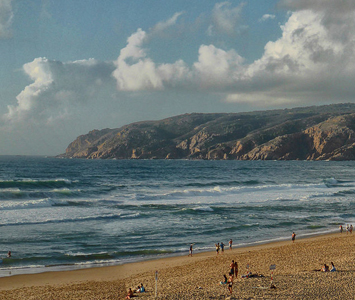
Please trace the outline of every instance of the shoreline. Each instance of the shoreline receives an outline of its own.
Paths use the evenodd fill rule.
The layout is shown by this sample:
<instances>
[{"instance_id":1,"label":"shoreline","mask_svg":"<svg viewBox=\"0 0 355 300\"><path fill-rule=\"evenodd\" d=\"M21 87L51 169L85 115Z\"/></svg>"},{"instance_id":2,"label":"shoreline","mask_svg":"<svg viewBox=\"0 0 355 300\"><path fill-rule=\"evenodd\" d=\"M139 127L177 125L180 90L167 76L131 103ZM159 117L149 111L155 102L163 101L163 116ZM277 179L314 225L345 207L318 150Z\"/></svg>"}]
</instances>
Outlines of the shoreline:
<instances>
[{"instance_id":1,"label":"shoreline","mask_svg":"<svg viewBox=\"0 0 355 300\"><path fill-rule=\"evenodd\" d=\"M216 256L214 251L194 253L192 258L187 256L188 250L186 251L186 255L160 258L112 266L97 267L66 271L57 271L28 274L14 275L0 278L0 292L19 289L34 288L39 288L47 286L68 286L92 282L99 282L128 281L142 274L149 273L152 278L156 270L162 271L168 268L183 268L207 260L243 256L247 255L252 252L272 251L286 247L292 246L291 238L286 241L268 242L256 245L241 247L236 247L231 250L227 247L223 254ZM294 245L307 245L317 243L325 240L342 239L350 239L353 235L345 233L329 233L309 237L305 236L297 237Z\"/></svg>"},{"instance_id":2,"label":"shoreline","mask_svg":"<svg viewBox=\"0 0 355 300\"><path fill-rule=\"evenodd\" d=\"M82 265L78 264L70 264L54 265L31 267L18 268L5 270L0 270L0 278L17 276L24 275L34 275L43 273L62 272L67 272L91 269L114 267L116 267L129 264L140 263L148 261L155 260L185 256L188 251L188 246L185 253L184 251L148 257L142 257L139 259L134 258L126 260L121 263L114 262L85 264ZM277 243L290 240L290 237L279 237L279 238L257 241L245 243L241 243L233 245L233 249L246 248L267 244ZM297 235L297 239L303 239L332 234L333 234L339 231L334 229L321 232L307 233ZM215 253L214 248L216 247L212 246L207 250L194 250L194 255L206 253ZM225 245L226 249L228 249L228 245Z\"/></svg>"}]
</instances>

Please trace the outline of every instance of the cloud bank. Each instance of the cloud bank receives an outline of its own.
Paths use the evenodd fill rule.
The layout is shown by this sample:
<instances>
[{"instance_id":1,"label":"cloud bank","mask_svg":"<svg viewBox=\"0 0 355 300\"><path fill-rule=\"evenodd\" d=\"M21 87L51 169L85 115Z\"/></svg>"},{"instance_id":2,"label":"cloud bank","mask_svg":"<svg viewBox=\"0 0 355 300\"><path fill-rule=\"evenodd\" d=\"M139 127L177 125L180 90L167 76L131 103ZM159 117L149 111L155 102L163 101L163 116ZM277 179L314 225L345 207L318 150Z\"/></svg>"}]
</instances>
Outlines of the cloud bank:
<instances>
[{"instance_id":1,"label":"cloud bank","mask_svg":"<svg viewBox=\"0 0 355 300\"><path fill-rule=\"evenodd\" d=\"M176 25L183 12L178 12L166 21L160 22L149 31L139 29L128 38L126 46L122 48L116 60L109 62L101 62L94 59L69 62L61 62L44 58L37 58L23 66L24 73L34 82L24 88L17 98L17 105L8 105L8 111L2 118L8 123L29 121L51 123L69 117L73 108L98 99L105 89L116 89L118 93L132 93L150 91L157 91L168 94L170 90L209 91L219 95L219 100L231 103L243 103L265 107L272 105L290 105L353 101L355 94L355 4L351 1L342 1L342 5L335 7L333 1L285 1L281 4L291 10L288 19L281 27L282 36L275 41L270 41L265 45L263 56L248 65L235 49L221 49L212 44L203 44L199 47L195 62L189 65L181 59L173 63L157 63L149 55L148 42L154 34ZM216 3L213 11L214 21L212 30L233 34L238 30L238 23L244 4L233 8L229 2ZM264 15L261 19L270 19L272 15Z\"/></svg>"}]
</instances>

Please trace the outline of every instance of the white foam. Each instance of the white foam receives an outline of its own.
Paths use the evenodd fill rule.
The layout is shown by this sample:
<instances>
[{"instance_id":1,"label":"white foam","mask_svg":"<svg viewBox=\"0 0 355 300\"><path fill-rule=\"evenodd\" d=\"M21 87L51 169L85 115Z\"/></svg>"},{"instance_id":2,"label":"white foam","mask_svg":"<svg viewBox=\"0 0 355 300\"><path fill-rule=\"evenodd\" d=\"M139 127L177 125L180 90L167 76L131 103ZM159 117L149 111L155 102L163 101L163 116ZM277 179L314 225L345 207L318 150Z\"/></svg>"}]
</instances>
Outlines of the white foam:
<instances>
[{"instance_id":1,"label":"white foam","mask_svg":"<svg viewBox=\"0 0 355 300\"><path fill-rule=\"evenodd\" d=\"M192 208L192 210L199 211L205 211L212 212L214 211L211 207L207 206L200 206L198 207Z\"/></svg>"}]
</instances>

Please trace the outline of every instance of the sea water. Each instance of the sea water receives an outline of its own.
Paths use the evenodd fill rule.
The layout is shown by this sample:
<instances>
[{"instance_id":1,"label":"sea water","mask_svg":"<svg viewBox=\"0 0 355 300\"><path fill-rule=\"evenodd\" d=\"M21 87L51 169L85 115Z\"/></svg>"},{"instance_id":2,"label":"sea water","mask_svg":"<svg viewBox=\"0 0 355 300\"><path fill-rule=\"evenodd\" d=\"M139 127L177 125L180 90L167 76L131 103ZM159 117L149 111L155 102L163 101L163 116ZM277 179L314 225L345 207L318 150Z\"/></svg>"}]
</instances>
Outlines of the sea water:
<instances>
[{"instance_id":1,"label":"sea water","mask_svg":"<svg viewBox=\"0 0 355 300\"><path fill-rule=\"evenodd\" d=\"M270 241L290 239L293 230L298 237L337 231L340 224L355 223L355 162L305 161L199 161L177 160L103 160L61 159L45 157L28 157L0 156L0 276L118 264L172 255L188 255L189 243L194 243L194 251L211 251L217 242L227 243L232 238L234 247ZM12 258L6 258L8 250L12 252Z\"/></svg>"}]
</instances>

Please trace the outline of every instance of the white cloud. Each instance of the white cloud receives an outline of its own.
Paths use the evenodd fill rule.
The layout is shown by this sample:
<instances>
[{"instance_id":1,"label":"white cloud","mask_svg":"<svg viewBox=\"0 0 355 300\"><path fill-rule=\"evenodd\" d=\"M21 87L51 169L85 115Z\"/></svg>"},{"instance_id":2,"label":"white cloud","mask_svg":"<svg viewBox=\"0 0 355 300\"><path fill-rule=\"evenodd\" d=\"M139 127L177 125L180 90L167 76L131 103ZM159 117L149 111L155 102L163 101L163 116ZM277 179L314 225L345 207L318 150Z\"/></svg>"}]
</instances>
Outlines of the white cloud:
<instances>
[{"instance_id":1,"label":"white cloud","mask_svg":"<svg viewBox=\"0 0 355 300\"><path fill-rule=\"evenodd\" d=\"M177 13L170 19L153 28L149 33L139 29L128 38L126 47L122 48L116 62L102 62L92 59L64 63L43 58L38 58L24 66L24 72L34 81L17 96L17 104L8 106L8 112L4 117L8 123L31 121L49 123L68 117L75 108L97 99L106 99L102 95L106 89L129 92L152 90L167 91L173 87L180 90L218 92L224 100L230 103L248 103L264 107L277 104L288 105L315 103L324 101L335 102L355 101L355 11L348 11L343 17L329 14L324 7L322 10L308 9L290 12L288 21L281 26L282 35L278 40L268 42L260 59L249 64L233 49L221 49L212 44L199 46L196 62L188 66L182 59L172 63L156 63L149 55L149 51L146 47L154 30L161 30L174 25L181 13ZM227 1L219 4L214 8L222 11L231 6Z\"/></svg>"},{"instance_id":2,"label":"white cloud","mask_svg":"<svg viewBox=\"0 0 355 300\"><path fill-rule=\"evenodd\" d=\"M199 49L199 53L198 62L194 63L194 66L196 78L198 83L208 86L217 88L221 88L230 85L235 79L234 77L241 71L243 59L233 50L227 51L217 48L213 45L201 45Z\"/></svg>"},{"instance_id":3,"label":"white cloud","mask_svg":"<svg viewBox=\"0 0 355 300\"><path fill-rule=\"evenodd\" d=\"M283 32L282 37L276 41L267 43L263 55L260 59L249 65L245 73L245 88L232 93L226 97L226 101L245 102L254 102L266 104L271 103L300 103L328 101L353 101L355 94L355 89L351 81L355 80L355 14L351 12L352 18L341 19L336 17L332 20L323 12L318 12L311 10L301 10L292 13L285 25L281 27ZM341 38L334 33L347 33Z\"/></svg>"},{"instance_id":4,"label":"white cloud","mask_svg":"<svg viewBox=\"0 0 355 300\"><path fill-rule=\"evenodd\" d=\"M276 16L271 14L264 14L259 20L259 22L263 22L268 20L271 19L275 19Z\"/></svg>"},{"instance_id":5,"label":"white cloud","mask_svg":"<svg viewBox=\"0 0 355 300\"><path fill-rule=\"evenodd\" d=\"M0 0L0 38L6 38L9 36L10 32L10 27L12 23L13 16L12 5L12 0Z\"/></svg>"},{"instance_id":6,"label":"white cloud","mask_svg":"<svg viewBox=\"0 0 355 300\"><path fill-rule=\"evenodd\" d=\"M97 91L103 82L109 83L113 86L114 82L110 76L114 68L113 63L99 62L93 59L63 63L58 61L49 60L45 58L36 58L31 62L24 65L23 70L34 82L27 86L17 97L17 105L8 105L8 112L2 117L7 125L12 124L29 122L36 123L48 123L65 118L69 115L71 110L79 103L84 104L97 95Z\"/></svg>"},{"instance_id":7,"label":"white cloud","mask_svg":"<svg viewBox=\"0 0 355 300\"><path fill-rule=\"evenodd\" d=\"M177 12L169 19L165 21L159 22L153 27L151 34L154 34L162 32L168 28L176 24L177 20L184 12Z\"/></svg>"},{"instance_id":8,"label":"white cloud","mask_svg":"<svg viewBox=\"0 0 355 300\"><path fill-rule=\"evenodd\" d=\"M147 38L147 34L139 28L136 33L132 34L127 41L127 46L121 50L120 54L116 62L117 67L112 74L117 81L117 86L118 90L127 91L149 90L152 89L159 90L163 89L164 83L171 84L172 80L177 81L182 77L186 76L187 68L181 60L173 64L165 64L157 65L148 57L143 45Z\"/></svg>"},{"instance_id":9,"label":"white cloud","mask_svg":"<svg viewBox=\"0 0 355 300\"><path fill-rule=\"evenodd\" d=\"M219 34L223 34L234 35L240 31L238 24L240 20L242 9L245 5L244 2L234 8L230 2L227 1L225 2L216 3L212 12L212 25L210 25L207 31L208 35Z\"/></svg>"}]
</instances>

